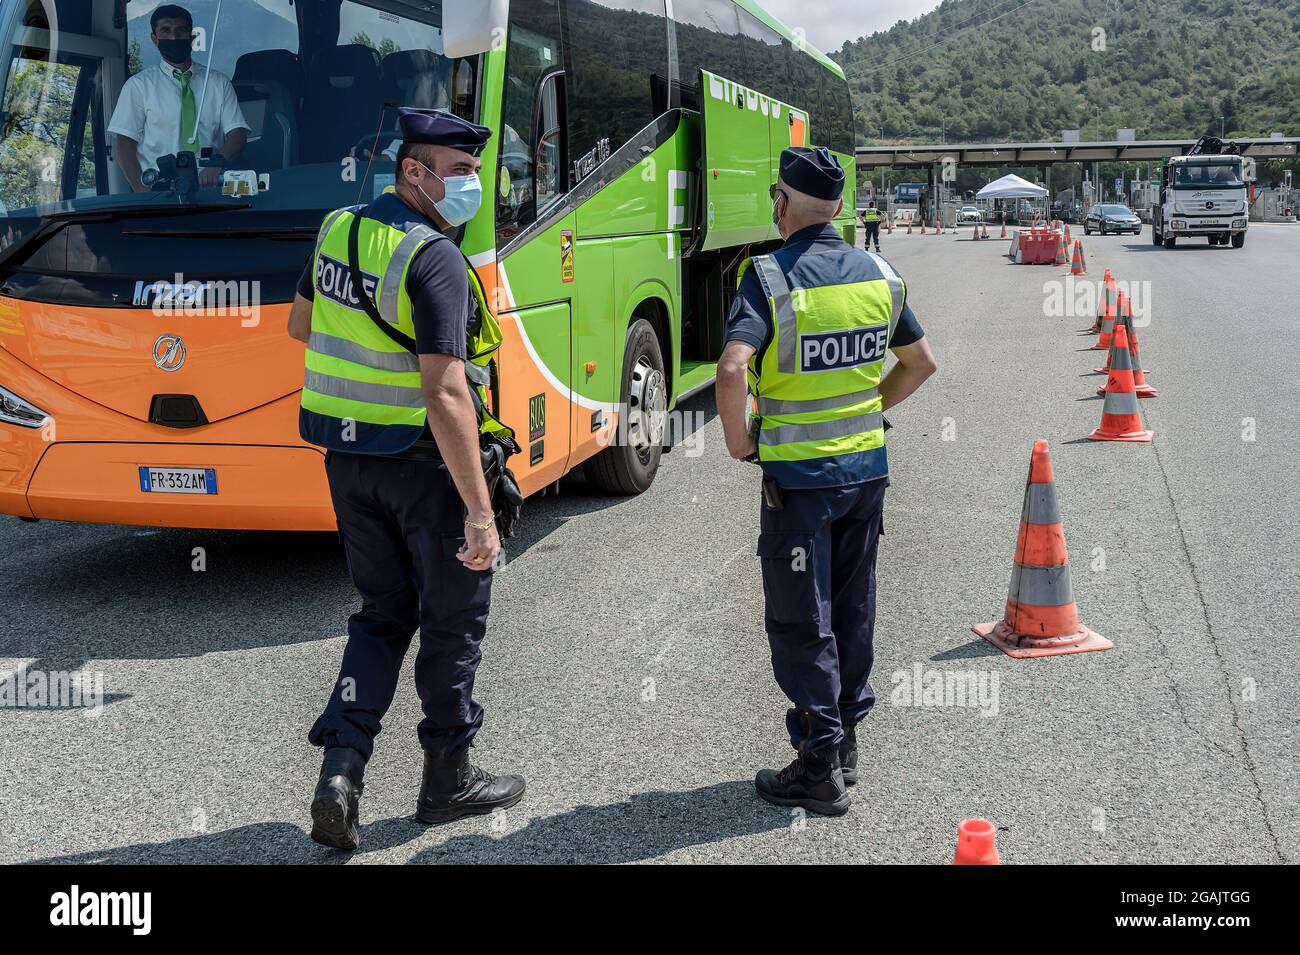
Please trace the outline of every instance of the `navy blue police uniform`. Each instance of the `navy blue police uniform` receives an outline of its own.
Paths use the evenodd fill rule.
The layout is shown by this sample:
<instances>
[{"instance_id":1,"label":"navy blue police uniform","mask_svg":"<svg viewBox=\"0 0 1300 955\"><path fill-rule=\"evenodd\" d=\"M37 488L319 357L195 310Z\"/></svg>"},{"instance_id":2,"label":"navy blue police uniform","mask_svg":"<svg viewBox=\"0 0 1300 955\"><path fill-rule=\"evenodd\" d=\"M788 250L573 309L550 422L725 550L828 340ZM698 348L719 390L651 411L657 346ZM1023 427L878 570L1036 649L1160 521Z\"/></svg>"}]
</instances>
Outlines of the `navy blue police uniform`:
<instances>
[{"instance_id":1,"label":"navy blue police uniform","mask_svg":"<svg viewBox=\"0 0 1300 955\"><path fill-rule=\"evenodd\" d=\"M889 481L886 451L884 447L823 460L820 470L809 462L764 461L764 472L780 486L780 509L761 503L759 551L762 569L766 605L765 618L775 677L791 704L786 721L792 745L801 753L842 746L848 732L867 715L876 700L869 682L873 661L873 636L876 602L876 561L878 541L883 532L883 502ZM835 227L827 223L798 230L771 255L792 290L884 279L880 260L845 243ZM773 338L773 315L756 269L747 269L728 317L725 340L747 343L758 351L756 368ZM905 300L888 347L915 344L925 333ZM808 567L790 561L790 541L798 539L807 547Z\"/></svg>"},{"instance_id":2,"label":"navy blue police uniform","mask_svg":"<svg viewBox=\"0 0 1300 955\"><path fill-rule=\"evenodd\" d=\"M471 696L489 609L492 573L468 570L455 556L464 538L462 502L426 422L420 437L404 450L388 454L356 453L327 445L326 468L332 500L352 579L362 600L362 608L350 617L340 675L325 709L309 733L313 746L353 748L369 759L382 718L393 699L401 666L417 626L422 636L413 674L424 714L417 731L425 751L453 751L467 745L481 726L484 710ZM470 292L464 257L453 241L431 241L419 250L406 272L406 290L411 301L417 353L466 359ZM364 208L362 214L409 233L415 226L438 227L394 193L385 193ZM476 153L487 140L488 130L446 116L432 135L406 136L409 141L432 141ZM312 262L299 280L298 293L311 301L316 293ZM326 433L304 408L302 430L309 437ZM357 322L370 321L357 304Z\"/></svg>"}]
</instances>

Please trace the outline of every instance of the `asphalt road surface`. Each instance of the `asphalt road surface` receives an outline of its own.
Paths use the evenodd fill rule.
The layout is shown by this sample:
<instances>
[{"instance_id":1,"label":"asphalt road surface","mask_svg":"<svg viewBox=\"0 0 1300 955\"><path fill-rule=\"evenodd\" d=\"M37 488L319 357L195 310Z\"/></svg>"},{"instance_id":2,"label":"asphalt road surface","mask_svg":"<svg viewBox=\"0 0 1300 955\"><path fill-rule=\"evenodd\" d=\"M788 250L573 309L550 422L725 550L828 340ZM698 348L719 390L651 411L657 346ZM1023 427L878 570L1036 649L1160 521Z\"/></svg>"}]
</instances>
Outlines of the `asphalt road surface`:
<instances>
[{"instance_id":1,"label":"asphalt road surface","mask_svg":"<svg viewBox=\"0 0 1300 955\"><path fill-rule=\"evenodd\" d=\"M1300 225L1253 225L1244 249L1151 247L1148 235L1085 240L1092 279L1108 266L1148 297L1151 324L1140 329L1142 356L1161 397L1142 402L1154 444L1081 441L1101 420L1088 316L1046 316L1052 286L1066 269L1009 265L1004 243L957 236L884 236L884 251L902 274L942 367L918 395L890 414L891 480L881 555L875 686L881 702L860 730L864 766L847 817L801 819L754 796L753 772L788 762L783 699L770 674L757 561L758 471L727 458L709 394L687 403L698 433L668 456L653 489L635 500L596 497L577 481L526 508L526 526L498 577L478 689L488 716L474 755L490 769L524 773L527 797L509 812L426 829L411 818L421 759L414 732L420 711L408 669L368 770L360 852L341 857L308 841L306 812L320 758L304 739L334 680L354 597L338 545L329 536L214 533L0 521L0 576L5 580L0 669L102 671L106 702L98 717L77 709L0 709L0 861L207 862L948 862L959 819L981 815L996 823L1004 862L1298 862L1296 760L1297 376ZM1115 642L1110 652L1013 661L968 629L1002 615L1030 450L1037 437L1050 441L1082 622ZM915 681L953 681L953 694L904 698ZM192 571L193 548L204 548L207 570ZM985 691L959 700L957 679Z\"/></svg>"}]
</instances>

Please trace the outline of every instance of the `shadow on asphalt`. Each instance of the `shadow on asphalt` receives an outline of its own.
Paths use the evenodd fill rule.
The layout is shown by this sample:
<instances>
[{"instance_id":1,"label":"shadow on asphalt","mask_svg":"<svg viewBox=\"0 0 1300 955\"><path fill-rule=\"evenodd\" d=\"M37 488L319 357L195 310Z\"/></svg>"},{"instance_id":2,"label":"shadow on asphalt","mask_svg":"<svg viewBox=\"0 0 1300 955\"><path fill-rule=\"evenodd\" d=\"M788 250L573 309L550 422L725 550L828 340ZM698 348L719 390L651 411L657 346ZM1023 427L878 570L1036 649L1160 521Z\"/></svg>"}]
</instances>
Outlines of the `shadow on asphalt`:
<instances>
[{"instance_id":1,"label":"shadow on asphalt","mask_svg":"<svg viewBox=\"0 0 1300 955\"><path fill-rule=\"evenodd\" d=\"M963 660L1002 655L1002 651L992 645L982 638L976 638L965 644L935 654L930 657L930 661L939 662L953 660Z\"/></svg>"},{"instance_id":2,"label":"shadow on asphalt","mask_svg":"<svg viewBox=\"0 0 1300 955\"><path fill-rule=\"evenodd\" d=\"M682 792L655 791L634 795L628 800L605 806L580 806L553 816L534 818L521 828L496 836L477 833L453 835L442 844L421 850L411 860L411 864L484 863L624 863L651 860L674 851L790 827L795 819L791 812L759 801L751 780L725 782ZM287 822L267 822L155 843L144 843L40 859L31 864L339 864L407 844L432 831L407 815L365 823L362 800L361 850L350 855L315 845L301 827ZM478 824L460 821L437 829ZM505 814L506 826L515 813Z\"/></svg>"},{"instance_id":3,"label":"shadow on asphalt","mask_svg":"<svg viewBox=\"0 0 1300 955\"><path fill-rule=\"evenodd\" d=\"M341 636L357 603L339 538L331 533L224 531L48 523L30 525L14 523L12 541L21 550L24 532L58 535L54 545L32 550L30 556L5 560L8 618L44 621L40 627L13 629L0 641L0 657L37 658L26 669L45 672L81 670L88 660L148 660L198 656L209 653L286 646ZM509 560L542 543L570 518L620 505L626 499L594 490L579 474L562 482L559 492L532 496L526 503L517 536L506 543ZM679 446L716 416L711 388L681 404L684 414L670 438ZM111 627L87 629L85 618L111 619ZM200 548L205 570L192 569Z\"/></svg>"}]
</instances>

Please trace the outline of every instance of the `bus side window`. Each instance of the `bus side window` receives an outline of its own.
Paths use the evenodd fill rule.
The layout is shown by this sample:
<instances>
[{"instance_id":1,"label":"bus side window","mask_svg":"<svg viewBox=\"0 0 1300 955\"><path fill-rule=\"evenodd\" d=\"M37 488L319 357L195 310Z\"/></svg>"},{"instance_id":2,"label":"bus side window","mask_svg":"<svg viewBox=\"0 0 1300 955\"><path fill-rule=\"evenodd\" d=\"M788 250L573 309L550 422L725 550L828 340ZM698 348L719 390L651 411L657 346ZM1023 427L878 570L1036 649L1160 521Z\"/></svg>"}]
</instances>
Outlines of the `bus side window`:
<instances>
[{"instance_id":1,"label":"bus side window","mask_svg":"<svg viewBox=\"0 0 1300 955\"><path fill-rule=\"evenodd\" d=\"M501 116L501 149L497 188L497 240L503 244L535 221L540 207L563 188L564 173L554 159L564 154L564 134L554 135L551 123L562 123L563 99L563 66L559 9L557 0L524 0L512 6Z\"/></svg>"},{"instance_id":2,"label":"bus side window","mask_svg":"<svg viewBox=\"0 0 1300 955\"><path fill-rule=\"evenodd\" d=\"M567 166L564 112L564 73L558 70L544 79L536 101L532 140L535 201L539 215L555 199L565 191L565 173Z\"/></svg>"}]
</instances>

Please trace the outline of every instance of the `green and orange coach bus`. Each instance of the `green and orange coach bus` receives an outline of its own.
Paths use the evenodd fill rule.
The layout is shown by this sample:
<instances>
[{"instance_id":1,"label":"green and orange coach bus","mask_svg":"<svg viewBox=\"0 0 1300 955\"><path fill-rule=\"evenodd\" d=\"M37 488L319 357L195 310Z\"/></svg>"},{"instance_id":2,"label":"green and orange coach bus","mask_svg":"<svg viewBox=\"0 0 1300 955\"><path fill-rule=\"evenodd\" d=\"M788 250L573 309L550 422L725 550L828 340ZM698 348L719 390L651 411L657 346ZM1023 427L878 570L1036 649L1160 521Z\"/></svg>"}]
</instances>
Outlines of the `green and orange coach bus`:
<instances>
[{"instance_id":1,"label":"green and orange coach bus","mask_svg":"<svg viewBox=\"0 0 1300 955\"><path fill-rule=\"evenodd\" d=\"M397 105L445 108L495 131L483 157L484 205L460 236L461 247L485 284L503 329L492 398L522 447L510 463L526 495L542 490L579 465L608 493L634 494L648 488L660 462L664 414L712 381L739 262L778 243L768 195L783 147L825 144L853 176L853 123L847 84L838 66L749 0L190 0L195 61L208 68L195 121L213 140L159 158L136 192L119 166L111 120L129 77L161 66L149 23L159 0L0 0L0 39L5 45L0 133L0 512L21 518L203 528L325 530L335 527L319 450L299 440L297 422L304 353L284 332L290 301L327 211L372 199L393 186ZM226 168L203 174L221 140L230 116L241 116L247 143ZM837 225L852 238L851 209Z\"/></svg>"}]
</instances>

